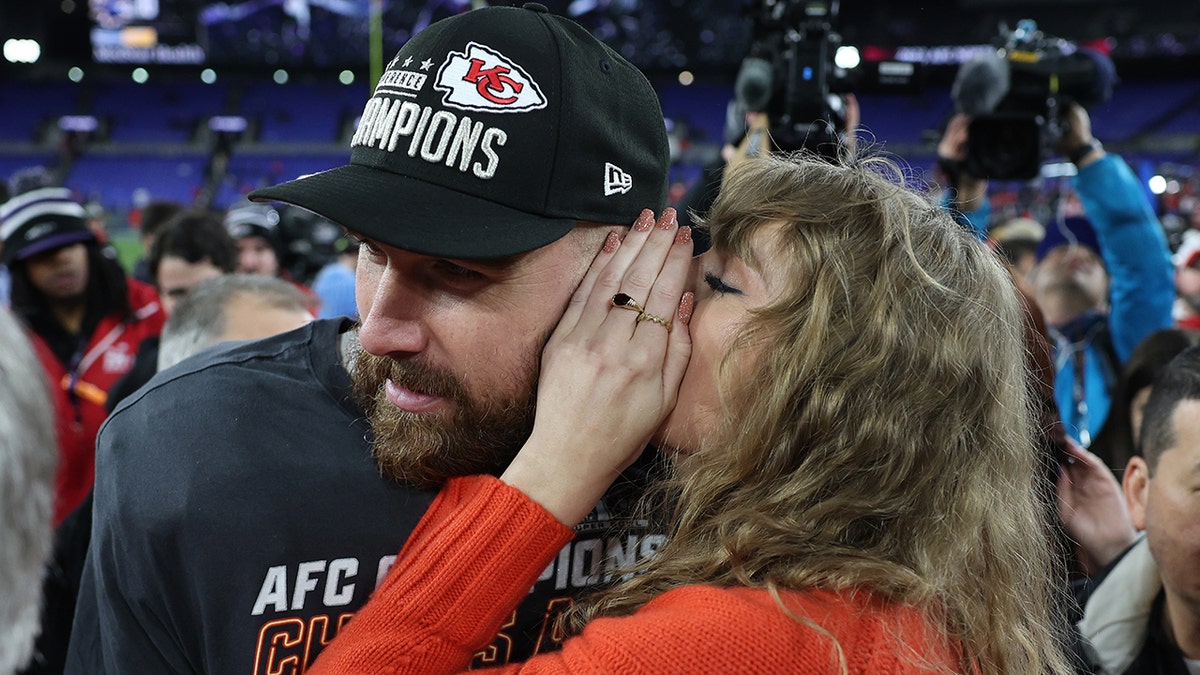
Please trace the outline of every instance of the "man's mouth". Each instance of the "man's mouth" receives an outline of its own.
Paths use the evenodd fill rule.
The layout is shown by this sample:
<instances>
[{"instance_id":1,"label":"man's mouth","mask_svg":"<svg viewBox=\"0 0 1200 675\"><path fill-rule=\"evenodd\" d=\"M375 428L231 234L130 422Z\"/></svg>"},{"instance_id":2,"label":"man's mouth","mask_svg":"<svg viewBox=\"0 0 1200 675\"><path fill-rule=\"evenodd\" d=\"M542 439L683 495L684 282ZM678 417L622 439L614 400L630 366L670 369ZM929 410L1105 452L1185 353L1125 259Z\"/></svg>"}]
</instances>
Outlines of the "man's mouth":
<instances>
[{"instance_id":1,"label":"man's mouth","mask_svg":"<svg viewBox=\"0 0 1200 675\"><path fill-rule=\"evenodd\" d=\"M417 414L433 412L444 404L447 399L443 397L411 390L388 378L385 384L385 394L389 401L398 408L407 412Z\"/></svg>"}]
</instances>

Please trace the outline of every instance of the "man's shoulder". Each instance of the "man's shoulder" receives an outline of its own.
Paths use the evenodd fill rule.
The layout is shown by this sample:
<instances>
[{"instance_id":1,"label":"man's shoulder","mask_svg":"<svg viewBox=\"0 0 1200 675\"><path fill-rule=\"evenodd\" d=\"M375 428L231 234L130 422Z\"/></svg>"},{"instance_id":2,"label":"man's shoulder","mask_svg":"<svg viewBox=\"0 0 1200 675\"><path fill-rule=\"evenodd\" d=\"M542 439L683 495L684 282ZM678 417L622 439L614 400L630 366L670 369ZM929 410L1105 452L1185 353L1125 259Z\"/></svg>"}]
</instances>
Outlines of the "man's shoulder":
<instances>
[{"instance_id":1,"label":"man's shoulder","mask_svg":"<svg viewBox=\"0 0 1200 675\"><path fill-rule=\"evenodd\" d=\"M143 400L155 401L164 396L177 395L182 389L195 389L195 395L210 395L215 399L234 400L239 392L256 387L269 374L276 380L296 379L302 381L314 380L305 376L315 365L330 363L339 358L337 321L321 321L278 335L256 341L224 343L206 349L155 375L133 400L121 404L115 412L122 411L133 404L144 405ZM214 386L233 387L219 391L213 390Z\"/></svg>"}]
</instances>

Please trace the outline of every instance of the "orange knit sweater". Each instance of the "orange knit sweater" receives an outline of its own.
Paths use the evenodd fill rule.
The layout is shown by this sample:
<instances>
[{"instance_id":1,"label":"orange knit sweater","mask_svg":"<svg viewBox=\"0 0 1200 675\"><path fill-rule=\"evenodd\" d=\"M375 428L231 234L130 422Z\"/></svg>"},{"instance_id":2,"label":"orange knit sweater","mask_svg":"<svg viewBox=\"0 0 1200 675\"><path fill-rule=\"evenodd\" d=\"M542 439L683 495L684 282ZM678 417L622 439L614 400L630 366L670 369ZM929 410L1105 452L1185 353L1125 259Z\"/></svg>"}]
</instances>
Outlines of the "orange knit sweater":
<instances>
[{"instance_id":1,"label":"orange knit sweater","mask_svg":"<svg viewBox=\"0 0 1200 675\"><path fill-rule=\"evenodd\" d=\"M578 636L564 642L563 650L499 669L507 673L803 673L820 674L840 672L832 635L836 637L850 673L894 674L931 672L938 666L957 671L953 651L914 609L882 602L868 593L783 593L788 609L811 624L786 615L765 590L694 585L666 592L629 617L596 619ZM475 476L449 480L409 539L387 579L308 672L312 675L359 673L451 673L465 670L477 650L492 642L500 626L573 532L520 492L492 477ZM900 646L901 636L912 649Z\"/></svg>"}]
</instances>

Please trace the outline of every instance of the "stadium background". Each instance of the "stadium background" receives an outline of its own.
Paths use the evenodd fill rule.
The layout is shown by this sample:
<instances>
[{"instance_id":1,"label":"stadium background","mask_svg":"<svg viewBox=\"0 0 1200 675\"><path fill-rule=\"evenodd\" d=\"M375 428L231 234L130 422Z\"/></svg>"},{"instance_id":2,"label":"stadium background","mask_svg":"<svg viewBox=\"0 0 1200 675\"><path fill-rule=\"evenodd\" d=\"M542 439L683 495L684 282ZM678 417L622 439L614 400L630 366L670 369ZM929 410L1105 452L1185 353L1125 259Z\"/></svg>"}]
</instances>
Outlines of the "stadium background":
<instances>
[{"instance_id":1,"label":"stadium background","mask_svg":"<svg viewBox=\"0 0 1200 675\"><path fill-rule=\"evenodd\" d=\"M1 0L0 13L0 179L37 168L76 191L102 221L126 262L137 256L138 209L152 199L169 199L200 207L227 208L252 188L346 163L351 133L369 93L371 7L380 9L383 61L424 24L467 9L465 0L227 0ZM1032 18L1044 32L1108 51L1121 77L1111 100L1090 110L1096 135L1131 163L1155 201L1169 236L1200 214L1200 1L1180 0L1152 3L1123 0L931 0L925 1L843 0L835 25L845 44L858 47L865 73L886 61L912 63L916 73L904 86L883 85L870 75L855 80L864 131L885 149L921 170L930 170L941 128L953 108L949 87L959 64L993 41L1000 25ZM659 93L673 144L672 198L678 200L719 152L734 77L753 40L750 13L763 3L710 0L543 0L554 12L571 16L644 70ZM996 215L1043 215L1063 179L1051 165L1037 181L992 185ZM296 235L291 267L301 274L322 264L330 233L299 214L288 214Z\"/></svg>"}]
</instances>

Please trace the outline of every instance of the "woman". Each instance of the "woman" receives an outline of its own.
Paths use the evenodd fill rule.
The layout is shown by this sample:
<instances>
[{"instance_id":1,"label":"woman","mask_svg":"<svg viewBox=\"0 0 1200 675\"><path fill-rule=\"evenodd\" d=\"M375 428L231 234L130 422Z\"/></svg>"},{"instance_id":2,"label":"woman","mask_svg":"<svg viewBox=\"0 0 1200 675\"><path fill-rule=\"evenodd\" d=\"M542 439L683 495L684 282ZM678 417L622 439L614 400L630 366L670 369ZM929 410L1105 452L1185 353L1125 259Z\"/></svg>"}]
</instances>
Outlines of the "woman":
<instances>
[{"instance_id":1,"label":"woman","mask_svg":"<svg viewBox=\"0 0 1200 675\"><path fill-rule=\"evenodd\" d=\"M878 157L838 166L811 159L768 157L744 163L730 173L707 219L714 248L698 260L694 314L684 288L687 229L634 228L621 242L610 236L545 350L534 432L501 479L477 476L450 480L409 540L387 581L320 658L311 673L457 671L487 642L610 482L650 441L676 460L670 542L636 574L577 609L577 633L557 652L508 668L544 672L1068 672L1054 636L1050 596L1056 583L1038 489L1019 309L1011 278L992 254L928 200L900 185L900 169Z\"/></svg>"}]
</instances>

